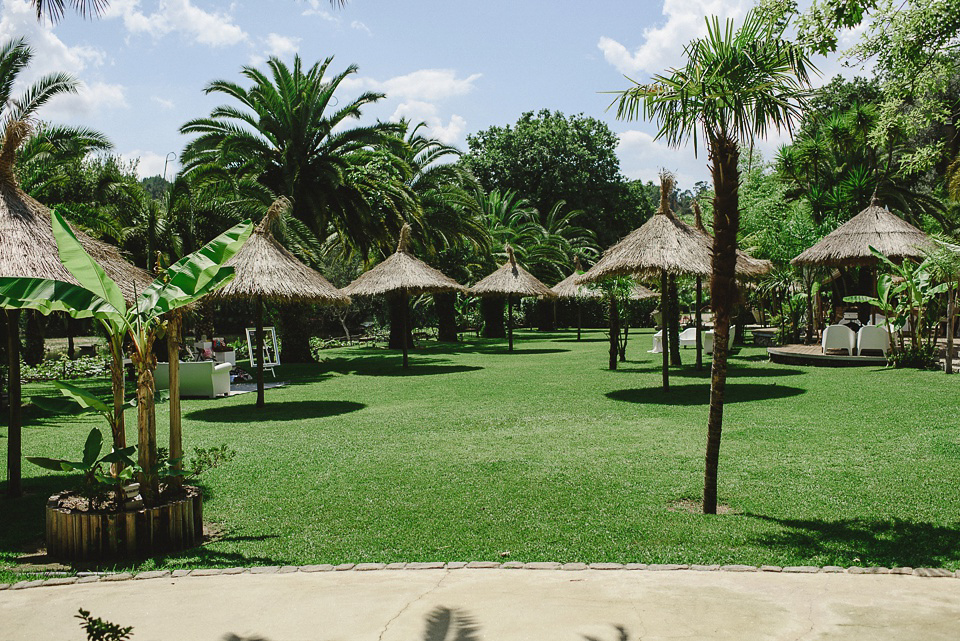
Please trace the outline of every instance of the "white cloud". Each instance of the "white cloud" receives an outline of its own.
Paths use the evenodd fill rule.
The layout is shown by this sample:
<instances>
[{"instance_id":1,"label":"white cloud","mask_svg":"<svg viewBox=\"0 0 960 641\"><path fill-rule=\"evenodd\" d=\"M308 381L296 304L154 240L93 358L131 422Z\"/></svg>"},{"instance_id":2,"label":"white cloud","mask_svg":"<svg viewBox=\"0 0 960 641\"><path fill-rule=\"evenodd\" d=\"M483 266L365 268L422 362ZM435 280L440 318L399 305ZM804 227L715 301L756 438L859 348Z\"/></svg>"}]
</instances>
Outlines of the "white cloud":
<instances>
[{"instance_id":1,"label":"white cloud","mask_svg":"<svg viewBox=\"0 0 960 641\"><path fill-rule=\"evenodd\" d=\"M137 174L140 179L158 175L163 176L165 164L166 166L166 176L168 180L174 176L179 168L179 164L174 158L167 162L167 156L150 151L136 150L119 154L126 162L137 162Z\"/></svg>"},{"instance_id":2,"label":"white cloud","mask_svg":"<svg viewBox=\"0 0 960 641\"><path fill-rule=\"evenodd\" d=\"M454 144L462 142L464 133L466 129L466 119L456 114L452 114L448 122L444 124L436 105L430 103L418 101L410 101L399 104L389 119L395 122L405 118L415 125L422 121L426 123L429 135L447 144Z\"/></svg>"},{"instance_id":3,"label":"white cloud","mask_svg":"<svg viewBox=\"0 0 960 641\"><path fill-rule=\"evenodd\" d=\"M388 98L404 100L435 101L466 95L476 88L475 84L482 74L473 74L465 78L458 78L454 69L422 69L408 74L391 78L385 81L379 81L372 78L349 78L342 84L346 88L368 89L385 93Z\"/></svg>"},{"instance_id":4,"label":"white cloud","mask_svg":"<svg viewBox=\"0 0 960 641\"><path fill-rule=\"evenodd\" d=\"M265 40L267 47L267 53L272 56L280 57L284 57L297 52L302 39L298 37L285 36L275 33L269 33Z\"/></svg>"},{"instance_id":5,"label":"white cloud","mask_svg":"<svg viewBox=\"0 0 960 641\"><path fill-rule=\"evenodd\" d=\"M352 29L360 31L365 33L369 36L373 35L371 30L361 21L353 20L350 25Z\"/></svg>"},{"instance_id":6,"label":"white cloud","mask_svg":"<svg viewBox=\"0 0 960 641\"><path fill-rule=\"evenodd\" d=\"M691 189L697 181L710 180L705 150L698 147L698 155L694 156L692 146L677 148L671 147L661 140L656 140L649 133L637 130L629 130L620 134L617 152L624 175L631 180L637 179L658 183L660 169L666 169L676 174L679 189Z\"/></svg>"},{"instance_id":7,"label":"white cloud","mask_svg":"<svg viewBox=\"0 0 960 641\"><path fill-rule=\"evenodd\" d=\"M121 18L126 29L132 33L145 33L157 39L172 33L177 33L189 38L196 43L213 47L234 45L247 40L248 36L232 19L229 14L206 11L192 4L191 0L165 0L159 3L158 10L148 15L140 10L140 0L112 0L104 14L104 18Z\"/></svg>"},{"instance_id":8,"label":"white cloud","mask_svg":"<svg viewBox=\"0 0 960 641\"><path fill-rule=\"evenodd\" d=\"M175 103L171 100L167 99L157 96L152 96L151 100L155 102L159 105L166 110L170 110L175 107Z\"/></svg>"},{"instance_id":9,"label":"white cloud","mask_svg":"<svg viewBox=\"0 0 960 641\"><path fill-rule=\"evenodd\" d=\"M631 75L639 72L656 73L678 64L684 47L690 40L706 34L705 16L718 16L721 21L727 18L739 18L753 5L746 0L663 0L663 14L668 18L660 26L644 29L642 43L631 52L626 46L606 36L600 38L598 45L606 60L624 74Z\"/></svg>"},{"instance_id":10,"label":"white cloud","mask_svg":"<svg viewBox=\"0 0 960 641\"><path fill-rule=\"evenodd\" d=\"M93 114L109 110L129 108L125 93L125 89L122 85L99 82L94 82L89 84L81 83L76 94L66 94L55 97L43 108L43 117L55 120L71 120L81 118L87 118Z\"/></svg>"},{"instance_id":11,"label":"white cloud","mask_svg":"<svg viewBox=\"0 0 960 641\"><path fill-rule=\"evenodd\" d=\"M341 21L339 17L331 13L327 8L329 5L325 2L320 2L320 0L309 0L310 8L303 11L301 15L308 16L317 16L327 21L335 23L339 25Z\"/></svg>"}]
</instances>

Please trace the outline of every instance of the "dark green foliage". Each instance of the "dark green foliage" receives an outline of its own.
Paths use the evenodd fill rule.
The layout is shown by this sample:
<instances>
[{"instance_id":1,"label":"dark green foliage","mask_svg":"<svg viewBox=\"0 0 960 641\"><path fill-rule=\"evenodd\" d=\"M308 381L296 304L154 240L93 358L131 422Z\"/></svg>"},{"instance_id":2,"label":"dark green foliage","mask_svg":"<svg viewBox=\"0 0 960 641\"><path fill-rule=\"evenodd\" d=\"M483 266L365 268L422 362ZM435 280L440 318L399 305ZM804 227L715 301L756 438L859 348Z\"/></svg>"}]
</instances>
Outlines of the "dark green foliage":
<instances>
[{"instance_id":1,"label":"dark green foliage","mask_svg":"<svg viewBox=\"0 0 960 641\"><path fill-rule=\"evenodd\" d=\"M21 315L25 326L24 337L24 348L22 354L23 359L28 366L35 367L43 361L44 355L44 343L43 320L38 312L31 311Z\"/></svg>"},{"instance_id":2,"label":"dark green foliage","mask_svg":"<svg viewBox=\"0 0 960 641\"><path fill-rule=\"evenodd\" d=\"M96 618L92 617L90 612L80 608L79 613L76 617L81 620L81 626L86 633L87 641L124 641L131 638L133 626L123 627L106 621L98 617Z\"/></svg>"},{"instance_id":3,"label":"dark green foliage","mask_svg":"<svg viewBox=\"0 0 960 641\"><path fill-rule=\"evenodd\" d=\"M926 343L921 343L917 345L906 345L901 349L891 352L888 356L888 362L895 367L900 368L914 368L922 370L940 370L940 350L938 346Z\"/></svg>"},{"instance_id":4,"label":"dark green foliage","mask_svg":"<svg viewBox=\"0 0 960 641\"><path fill-rule=\"evenodd\" d=\"M160 175L145 177L139 182L149 196L155 200L161 200L165 198L173 185Z\"/></svg>"},{"instance_id":5,"label":"dark green foliage","mask_svg":"<svg viewBox=\"0 0 960 641\"><path fill-rule=\"evenodd\" d=\"M495 126L467 137L468 149L461 162L473 172L485 190L515 191L528 200L544 216L560 200L566 201L568 209L584 211L576 223L596 233L600 246L608 246L643 222L648 203L639 198L636 190L630 188L621 173L616 152L618 138L604 122L581 114L567 117L558 111L525 112L514 126Z\"/></svg>"}]
</instances>

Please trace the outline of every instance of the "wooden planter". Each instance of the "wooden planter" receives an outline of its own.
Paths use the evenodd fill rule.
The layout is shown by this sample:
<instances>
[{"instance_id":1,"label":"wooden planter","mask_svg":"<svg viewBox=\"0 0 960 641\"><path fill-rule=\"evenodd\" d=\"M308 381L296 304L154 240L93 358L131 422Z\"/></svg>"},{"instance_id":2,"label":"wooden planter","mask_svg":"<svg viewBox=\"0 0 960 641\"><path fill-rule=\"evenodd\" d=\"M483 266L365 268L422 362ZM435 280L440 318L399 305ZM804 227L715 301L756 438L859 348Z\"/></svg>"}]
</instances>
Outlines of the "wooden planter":
<instances>
[{"instance_id":1,"label":"wooden planter","mask_svg":"<svg viewBox=\"0 0 960 641\"><path fill-rule=\"evenodd\" d=\"M106 561L124 558L144 557L183 550L199 545L202 541L202 493L197 487L184 487L188 496L156 507L112 513L97 513L81 512L59 507L60 494L51 496L46 505L46 536L47 552L51 557L72 561Z\"/></svg>"}]
</instances>

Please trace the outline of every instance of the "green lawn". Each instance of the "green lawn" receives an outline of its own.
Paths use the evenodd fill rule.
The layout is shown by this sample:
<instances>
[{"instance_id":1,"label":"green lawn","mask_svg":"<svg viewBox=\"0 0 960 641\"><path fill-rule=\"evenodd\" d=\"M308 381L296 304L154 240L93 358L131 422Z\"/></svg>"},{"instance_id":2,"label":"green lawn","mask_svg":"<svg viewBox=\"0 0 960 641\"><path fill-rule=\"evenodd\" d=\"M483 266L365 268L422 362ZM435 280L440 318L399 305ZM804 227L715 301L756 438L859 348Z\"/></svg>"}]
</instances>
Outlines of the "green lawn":
<instances>
[{"instance_id":1,"label":"green lawn","mask_svg":"<svg viewBox=\"0 0 960 641\"><path fill-rule=\"evenodd\" d=\"M958 417L960 375L877 368L818 368L769 364L761 348L741 348L732 356L720 467L720 500L732 511L712 518L675 508L701 493L708 395L708 371L674 370L670 392L660 390L659 361L649 354L650 330L630 342L629 359L616 373L605 369L607 345L599 331L576 343L574 333L520 333L514 355L500 341L471 341L455 346L430 346L412 353L410 371L401 370L399 354L372 348L331 349L321 365L280 367L277 375L292 385L268 391L265 410L254 409L255 394L183 402L186 450L227 443L240 453L229 465L204 475L205 519L223 529L223 538L193 551L140 564L139 568L449 560L493 560L675 563L960 566L960 439ZM0 568L41 541L44 497L72 481L25 464L25 499L0 502ZM28 410L23 449L26 455L73 456L95 419L40 418ZM158 407L158 425L166 426L167 407ZM128 440L135 442L133 414L128 417ZM25 394L50 391L43 386L27 386ZM694 350L684 350L685 362L693 363Z\"/></svg>"}]
</instances>

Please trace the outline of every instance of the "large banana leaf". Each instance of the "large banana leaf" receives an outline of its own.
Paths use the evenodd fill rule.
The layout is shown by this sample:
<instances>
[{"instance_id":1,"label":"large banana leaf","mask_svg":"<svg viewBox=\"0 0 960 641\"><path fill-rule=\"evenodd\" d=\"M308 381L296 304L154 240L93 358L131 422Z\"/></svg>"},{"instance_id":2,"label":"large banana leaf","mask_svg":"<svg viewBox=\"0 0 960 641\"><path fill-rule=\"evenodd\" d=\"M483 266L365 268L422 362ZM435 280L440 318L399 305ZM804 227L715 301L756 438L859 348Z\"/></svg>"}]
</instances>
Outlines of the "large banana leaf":
<instances>
[{"instance_id":1,"label":"large banana leaf","mask_svg":"<svg viewBox=\"0 0 960 641\"><path fill-rule=\"evenodd\" d=\"M85 390L71 384L60 381L54 381L54 386L58 388L64 396L71 399L83 408L92 409L100 413L108 416L112 414L112 407L107 405L104 401Z\"/></svg>"},{"instance_id":2,"label":"large banana leaf","mask_svg":"<svg viewBox=\"0 0 960 641\"><path fill-rule=\"evenodd\" d=\"M0 277L0 307L22 309L34 309L45 315L55 311L63 311L76 318L86 318L93 317L121 328L126 326L123 312L95 293L83 287L59 281L31 278Z\"/></svg>"},{"instance_id":3,"label":"large banana leaf","mask_svg":"<svg viewBox=\"0 0 960 641\"><path fill-rule=\"evenodd\" d=\"M102 433L94 427L89 434L84 446L83 464L88 468L95 464L102 449L103 441Z\"/></svg>"},{"instance_id":4,"label":"large banana leaf","mask_svg":"<svg viewBox=\"0 0 960 641\"><path fill-rule=\"evenodd\" d=\"M52 223L53 231L58 247L61 261L82 286L98 296L122 313L126 312L126 305L119 287L84 249L73 232L55 209L52 213Z\"/></svg>"},{"instance_id":5,"label":"large banana leaf","mask_svg":"<svg viewBox=\"0 0 960 641\"><path fill-rule=\"evenodd\" d=\"M155 317L193 302L229 280L228 275L232 277L232 268L222 267L224 263L237 252L249 236L253 228L251 221L247 220L224 232L195 252L181 259L171 266L152 284L143 291L137 302L137 313L144 319Z\"/></svg>"}]
</instances>

